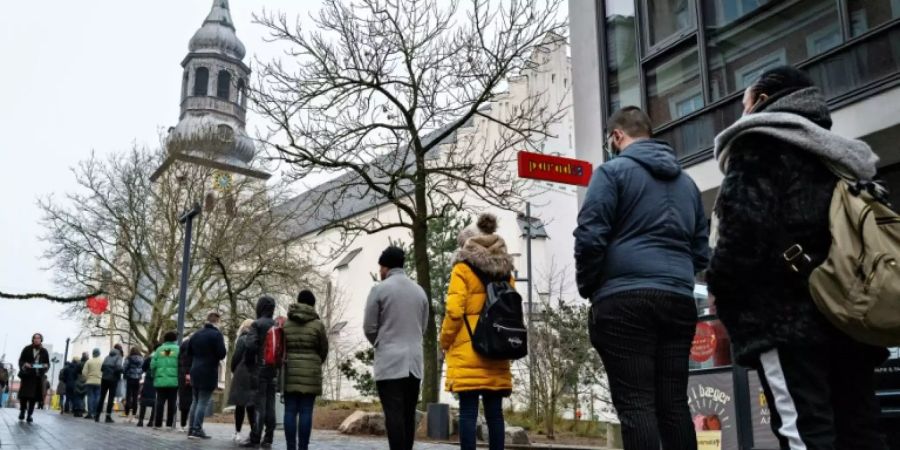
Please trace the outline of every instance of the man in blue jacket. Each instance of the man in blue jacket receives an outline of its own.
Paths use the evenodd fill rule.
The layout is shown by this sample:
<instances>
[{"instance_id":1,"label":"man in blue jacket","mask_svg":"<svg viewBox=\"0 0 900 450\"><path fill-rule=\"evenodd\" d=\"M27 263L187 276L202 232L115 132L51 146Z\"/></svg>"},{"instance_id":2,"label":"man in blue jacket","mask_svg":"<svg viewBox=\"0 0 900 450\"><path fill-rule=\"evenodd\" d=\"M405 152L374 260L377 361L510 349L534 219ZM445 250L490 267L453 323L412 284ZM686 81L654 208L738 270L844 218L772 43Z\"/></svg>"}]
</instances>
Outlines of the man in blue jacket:
<instances>
[{"instance_id":1,"label":"man in blue jacket","mask_svg":"<svg viewBox=\"0 0 900 450\"><path fill-rule=\"evenodd\" d=\"M625 107L609 118L607 145L615 158L599 167L592 179L579 215L575 238L576 278L580 294L592 302L589 330L592 344L601 356L608 375L612 399L620 417L625 450L662 448L697 449L696 438L687 402L688 358L697 320L697 312L693 297L695 274L705 269L709 260L708 225L698 188L682 170L671 147L667 143L650 138L651 123L646 114L637 107Z\"/></svg>"},{"instance_id":2,"label":"man in blue jacket","mask_svg":"<svg viewBox=\"0 0 900 450\"><path fill-rule=\"evenodd\" d=\"M189 438L209 439L208 435L203 431L203 422L208 409L212 394L218 385L218 375L219 363L226 357L226 349L223 336L216 326L220 319L220 314L213 312L208 315L207 322L204 327L192 335L188 344L188 351L192 357L192 363L188 380L192 388L193 400L189 415L191 428L188 435Z\"/></svg>"}]
</instances>

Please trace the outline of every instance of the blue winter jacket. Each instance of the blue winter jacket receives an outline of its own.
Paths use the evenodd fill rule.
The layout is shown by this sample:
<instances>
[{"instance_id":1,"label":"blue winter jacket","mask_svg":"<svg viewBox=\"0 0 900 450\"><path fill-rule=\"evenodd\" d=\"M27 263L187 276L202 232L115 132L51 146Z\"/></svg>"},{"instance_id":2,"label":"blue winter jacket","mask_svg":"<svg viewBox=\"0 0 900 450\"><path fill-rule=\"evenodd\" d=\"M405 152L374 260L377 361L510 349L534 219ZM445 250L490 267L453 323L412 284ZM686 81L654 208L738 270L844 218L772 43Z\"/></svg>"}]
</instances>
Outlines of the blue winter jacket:
<instances>
[{"instance_id":1,"label":"blue winter jacket","mask_svg":"<svg viewBox=\"0 0 900 450\"><path fill-rule=\"evenodd\" d=\"M708 224L699 191L692 179L683 172L671 147L663 141L645 138L629 145L620 156L600 166L592 178L578 218L578 226L575 233L576 278L580 295L595 302L618 293L644 289L655 289L689 296L693 295L695 274L707 267L709 261Z\"/></svg>"}]
</instances>

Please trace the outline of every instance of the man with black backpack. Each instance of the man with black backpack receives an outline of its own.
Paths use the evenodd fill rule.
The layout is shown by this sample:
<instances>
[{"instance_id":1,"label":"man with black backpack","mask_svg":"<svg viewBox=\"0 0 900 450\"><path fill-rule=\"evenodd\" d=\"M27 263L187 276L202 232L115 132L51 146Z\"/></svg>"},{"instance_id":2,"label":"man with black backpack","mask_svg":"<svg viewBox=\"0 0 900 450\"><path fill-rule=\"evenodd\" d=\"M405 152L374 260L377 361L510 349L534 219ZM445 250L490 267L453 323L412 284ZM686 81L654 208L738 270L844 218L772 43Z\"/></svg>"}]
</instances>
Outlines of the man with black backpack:
<instances>
[{"instance_id":1,"label":"man with black backpack","mask_svg":"<svg viewBox=\"0 0 900 450\"><path fill-rule=\"evenodd\" d=\"M244 360L249 369L251 381L256 387L256 396L254 403L257 413L251 424L251 434L248 440L240 445L245 448L253 448L260 445L271 446L273 442L276 424L275 411L275 400L277 367L266 365L265 360L265 345L269 330L275 326L274 314L276 306L275 300L268 296L263 296L258 301L256 307L257 318L251 326L245 342L245 355Z\"/></svg>"},{"instance_id":2,"label":"man with black backpack","mask_svg":"<svg viewBox=\"0 0 900 450\"><path fill-rule=\"evenodd\" d=\"M708 224L698 188L678 163L674 150L665 142L652 139L650 118L637 107L625 107L611 116L607 125L609 151L619 156L601 165L592 178L579 215L575 238L576 279L580 295L592 302L589 327L590 339L607 369L612 400L621 420L625 450L670 448L685 450L697 449L697 443L687 398L689 355L697 320L697 311L693 295L696 273L706 269L709 257Z\"/></svg>"},{"instance_id":3,"label":"man with black backpack","mask_svg":"<svg viewBox=\"0 0 900 450\"><path fill-rule=\"evenodd\" d=\"M415 411L424 370L424 363L422 342L429 316L429 306L425 291L408 277L404 271L405 254L402 249L392 246L383 251L379 259L381 283L373 287L367 300L364 318L364 333L375 348L374 376L385 416L386 430L391 450L411 450L414 444L416 420Z\"/></svg>"}]
</instances>

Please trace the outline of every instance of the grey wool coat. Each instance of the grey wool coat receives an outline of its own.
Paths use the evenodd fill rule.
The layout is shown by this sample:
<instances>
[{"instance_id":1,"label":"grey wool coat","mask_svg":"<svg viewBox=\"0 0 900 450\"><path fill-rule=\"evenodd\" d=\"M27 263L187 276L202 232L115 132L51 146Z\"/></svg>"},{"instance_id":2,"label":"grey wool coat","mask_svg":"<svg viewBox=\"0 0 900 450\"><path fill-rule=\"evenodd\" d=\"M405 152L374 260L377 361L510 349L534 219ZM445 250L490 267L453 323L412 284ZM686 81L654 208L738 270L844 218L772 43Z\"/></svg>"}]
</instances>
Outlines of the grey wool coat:
<instances>
[{"instance_id":1,"label":"grey wool coat","mask_svg":"<svg viewBox=\"0 0 900 450\"><path fill-rule=\"evenodd\" d=\"M424 368L422 344L429 313L428 299L424 290L407 276L401 268L390 270L386 279L372 289L367 301L364 320L364 331L367 338L375 348L374 377L376 381L400 379L412 376L422 379Z\"/></svg>"}]
</instances>

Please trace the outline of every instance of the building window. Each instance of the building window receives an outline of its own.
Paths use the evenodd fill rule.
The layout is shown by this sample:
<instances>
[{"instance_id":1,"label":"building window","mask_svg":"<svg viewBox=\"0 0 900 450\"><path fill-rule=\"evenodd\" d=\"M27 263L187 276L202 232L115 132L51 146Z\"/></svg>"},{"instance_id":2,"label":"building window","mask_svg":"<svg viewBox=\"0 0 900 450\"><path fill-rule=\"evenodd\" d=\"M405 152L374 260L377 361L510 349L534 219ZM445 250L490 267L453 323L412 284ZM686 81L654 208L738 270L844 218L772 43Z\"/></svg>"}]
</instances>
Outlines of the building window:
<instances>
[{"instance_id":1,"label":"building window","mask_svg":"<svg viewBox=\"0 0 900 450\"><path fill-rule=\"evenodd\" d=\"M217 97L226 100L230 100L231 74L226 70L222 70L218 72L217 83Z\"/></svg>"},{"instance_id":2,"label":"building window","mask_svg":"<svg viewBox=\"0 0 900 450\"><path fill-rule=\"evenodd\" d=\"M639 106L641 102L635 33L635 15L633 2L624 2L613 0L606 0L606 22L607 50L609 113L611 114L623 106Z\"/></svg>"},{"instance_id":3,"label":"building window","mask_svg":"<svg viewBox=\"0 0 900 450\"><path fill-rule=\"evenodd\" d=\"M758 2L753 9L741 10L736 13L727 12L736 3L749 7L755 5L729 0L704 0L704 18L707 24L706 35L707 59L712 100L715 101L745 88L748 78L753 78L755 69L772 67L776 60L783 64L803 61L838 45L842 42L838 13L835 0L815 0L772 2ZM731 15L739 13L739 19L727 20Z\"/></svg>"},{"instance_id":4,"label":"building window","mask_svg":"<svg viewBox=\"0 0 900 450\"><path fill-rule=\"evenodd\" d=\"M198 96L204 96L208 95L209 70L204 67L198 67L195 71L193 94L191 95Z\"/></svg>"},{"instance_id":5,"label":"building window","mask_svg":"<svg viewBox=\"0 0 900 450\"><path fill-rule=\"evenodd\" d=\"M644 11L648 11L649 37L649 48L653 48L675 40L694 30L695 26L694 14L691 0L646 0Z\"/></svg>"},{"instance_id":6,"label":"building window","mask_svg":"<svg viewBox=\"0 0 900 450\"><path fill-rule=\"evenodd\" d=\"M350 263L362 252L362 248L356 248L348 253L336 264L335 269L336 270L344 269L348 268Z\"/></svg>"},{"instance_id":7,"label":"building window","mask_svg":"<svg viewBox=\"0 0 900 450\"><path fill-rule=\"evenodd\" d=\"M243 78L238 80L237 89L237 103L241 105L241 106L245 106L246 94L246 88L245 83Z\"/></svg>"},{"instance_id":8,"label":"building window","mask_svg":"<svg viewBox=\"0 0 900 450\"><path fill-rule=\"evenodd\" d=\"M658 63L647 71L647 89L648 113L655 126L672 121L699 109L704 105L701 90L698 56L696 48L692 47Z\"/></svg>"},{"instance_id":9,"label":"building window","mask_svg":"<svg viewBox=\"0 0 900 450\"><path fill-rule=\"evenodd\" d=\"M787 64L785 49L780 49L755 61L737 69L735 72L735 82L737 90L742 90L754 83L762 73L772 68Z\"/></svg>"},{"instance_id":10,"label":"building window","mask_svg":"<svg viewBox=\"0 0 900 450\"><path fill-rule=\"evenodd\" d=\"M855 37L860 35L875 27L894 19L900 18L900 0L848 0L848 7L851 13L851 35Z\"/></svg>"}]
</instances>

